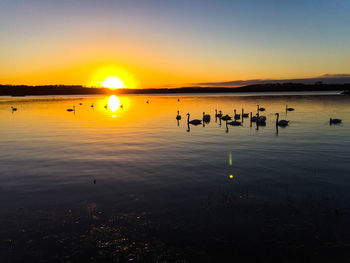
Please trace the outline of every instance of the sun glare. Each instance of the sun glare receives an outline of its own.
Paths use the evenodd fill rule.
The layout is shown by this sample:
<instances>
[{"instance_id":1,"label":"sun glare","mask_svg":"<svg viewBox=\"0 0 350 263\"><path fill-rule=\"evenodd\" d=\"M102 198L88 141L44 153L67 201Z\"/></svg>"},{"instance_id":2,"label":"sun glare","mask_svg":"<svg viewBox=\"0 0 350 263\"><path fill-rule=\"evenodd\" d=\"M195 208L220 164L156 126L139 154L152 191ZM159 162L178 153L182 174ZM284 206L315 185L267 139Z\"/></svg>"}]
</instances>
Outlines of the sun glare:
<instances>
[{"instance_id":1,"label":"sun glare","mask_svg":"<svg viewBox=\"0 0 350 263\"><path fill-rule=\"evenodd\" d=\"M124 83L120 78L113 76L111 76L102 81L102 87L106 88L117 89L123 88L125 87Z\"/></svg>"},{"instance_id":2,"label":"sun glare","mask_svg":"<svg viewBox=\"0 0 350 263\"><path fill-rule=\"evenodd\" d=\"M120 101L118 97L114 95L113 95L109 97L108 102L108 106L111 111L114 112L120 107Z\"/></svg>"}]
</instances>

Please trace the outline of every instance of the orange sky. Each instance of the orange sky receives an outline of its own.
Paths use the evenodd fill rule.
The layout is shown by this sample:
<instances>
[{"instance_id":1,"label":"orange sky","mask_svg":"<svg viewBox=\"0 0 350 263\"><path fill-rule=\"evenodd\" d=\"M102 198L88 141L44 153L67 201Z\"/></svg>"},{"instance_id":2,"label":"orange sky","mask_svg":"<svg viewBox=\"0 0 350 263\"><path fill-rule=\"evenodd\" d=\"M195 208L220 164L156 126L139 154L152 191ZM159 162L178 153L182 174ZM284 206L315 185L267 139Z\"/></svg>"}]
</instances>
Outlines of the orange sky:
<instances>
[{"instance_id":1,"label":"orange sky","mask_svg":"<svg viewBox=\"0 0 350 263\"><path fill-rule=\"evenodd\" d=\"M56 3L39 0L30 0L23 3L12 1L5 1L0 8L0 84L23 84L32 85L55 84L98 86L103 79L111 75L116 75L122 79L128 88L143 88L185 86L192 83L256 79L272 79L313 77L328 74L348 73L350 66L350 34L343 34L349 25L346 17L349 6L345 0L335 5L322 0L318 6L306 4L302 6L295 5L293 1L277 4L272 1L257 2L253 5L240 0L234 5L229 1L221 1L214 3L205 1L200 5L181 1L177 4L167 1L148 0L146 4L103 1L98 3L81 1Z\"/></svg>"}]
</instances>

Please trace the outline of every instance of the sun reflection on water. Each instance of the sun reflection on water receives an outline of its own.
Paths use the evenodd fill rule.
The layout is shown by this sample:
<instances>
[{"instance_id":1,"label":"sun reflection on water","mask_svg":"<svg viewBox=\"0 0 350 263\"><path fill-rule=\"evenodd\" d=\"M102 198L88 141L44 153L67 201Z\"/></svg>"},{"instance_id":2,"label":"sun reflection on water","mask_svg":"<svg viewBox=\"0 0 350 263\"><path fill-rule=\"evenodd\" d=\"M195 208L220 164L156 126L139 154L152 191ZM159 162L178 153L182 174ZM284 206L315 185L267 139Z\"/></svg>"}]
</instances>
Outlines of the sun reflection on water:
<instances>
[{"instance_id":1,"label":"sun reflection on water","mask_svg":"<svg viewBox=\"0 0 350 263\"><path fill-rule=\"evenodd\" d=\"M120 106L120 101L118 97L114 95L111 95L108 100L108 105L109 109L113 112L117 111Z\"/></svg>"}]
</instances>

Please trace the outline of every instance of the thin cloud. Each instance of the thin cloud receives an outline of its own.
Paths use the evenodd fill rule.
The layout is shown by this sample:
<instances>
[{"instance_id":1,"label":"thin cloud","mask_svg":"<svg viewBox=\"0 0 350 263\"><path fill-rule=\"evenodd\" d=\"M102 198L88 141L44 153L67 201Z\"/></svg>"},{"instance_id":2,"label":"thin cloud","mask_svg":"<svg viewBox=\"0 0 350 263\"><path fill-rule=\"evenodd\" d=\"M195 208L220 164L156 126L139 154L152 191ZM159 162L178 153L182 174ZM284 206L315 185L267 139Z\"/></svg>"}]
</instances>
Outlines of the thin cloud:
<instances>
[{"instance_id":1,"label":"thin cloud","mask_svg":"<svg viewBox=\"0 0 350 263\"><path fill-rule=\"evenodd\" d=\"M313 84L316 82L320 82L327 84L339 84L350 83L350 74L343 73L345 74L325 74L318 77L312 78L289 79L261 79L243 80L239 80L219 82L208 82L192 83L191 85L207 86L218 87L234 87L250 85L264 84L271 83L294 83Z\"/></svg>"}]
</instances>

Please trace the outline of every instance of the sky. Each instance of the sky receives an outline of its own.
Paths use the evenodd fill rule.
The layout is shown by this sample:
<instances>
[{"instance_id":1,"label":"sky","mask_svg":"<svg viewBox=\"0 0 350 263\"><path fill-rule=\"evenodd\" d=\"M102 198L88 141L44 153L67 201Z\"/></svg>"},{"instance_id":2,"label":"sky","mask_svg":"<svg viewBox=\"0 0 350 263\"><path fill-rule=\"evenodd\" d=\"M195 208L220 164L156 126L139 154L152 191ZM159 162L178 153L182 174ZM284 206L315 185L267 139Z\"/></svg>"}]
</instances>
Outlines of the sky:
<instances>
[{"instance_id":1,"label":"sky","mask_svg":"<svg viewBox=\"0 0 350 263\"><path fill-rule=\"evenodd\" d=\"M98 86L108 75L116 75L124 81L128 88L150 88L186 86L196 83L217 82L257 79L280 79L307 78L330 74L350 74L350 0L283 0L241 0L176 0L113 0L70 0L0 0L0 84L22 84L33 85L56 84Z\"/></svg>"}]
</instances>

